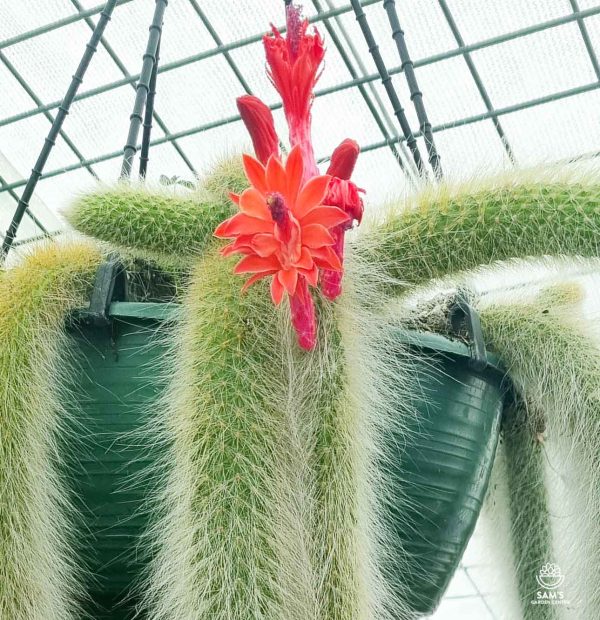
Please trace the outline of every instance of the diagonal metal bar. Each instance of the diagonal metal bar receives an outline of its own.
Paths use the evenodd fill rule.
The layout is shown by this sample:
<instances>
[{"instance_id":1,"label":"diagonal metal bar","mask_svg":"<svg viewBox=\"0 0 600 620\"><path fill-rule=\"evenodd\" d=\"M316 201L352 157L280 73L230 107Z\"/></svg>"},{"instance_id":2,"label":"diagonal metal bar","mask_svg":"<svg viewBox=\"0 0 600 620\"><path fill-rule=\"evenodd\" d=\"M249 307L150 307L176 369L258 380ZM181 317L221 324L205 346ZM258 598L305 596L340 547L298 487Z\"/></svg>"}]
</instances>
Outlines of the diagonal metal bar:
<instances>
[{"instance_id":1,"label":"diagonal metal bar","mask_svg":"<svg viewBox=\"0 0 600 620\"><path fill-rule=\"evenodd\" d=\"M0 50L30 39L67 26L102 12L105 6L104 3L84 11L79 15L74 14L57 21L39 27L4 40L0 42ZM117 0L117 7L131 2L134 0Z\"/></svg>"},{"instance_id":2,"label":"diagonal metal bar","mask_svg":"<svg viewBox=\"0 0 600 620\"><path fill-rule=\"evenodd\" d=\"M399 137L400 135L396 127L396 124L389 114L387 109L375 85L374 81L365 81L364 83L369 90L372 99L375 103L384 122L387 130L391 138L396 137L398 150L401 157L406 166L405 173L409 174L413 185L417 185L418 172L411 157L404 143ZM341 16L336 16L332 18L337 25L343 39L343 46L350 52L359 71L362 75L356 78L358 80L368 76L368 70L362 56L358 51L351 37L346 28ZM334 8L333 0L325 0L330 9Z\"/></svg>"},{"instance_id":3,"label":"diagonal metal bar","mask_svg":"<svg viewBox=\"0 0 600 620\"><path fill-rule=\"evenodd\" d=\"M527 109L600 89L600 82L593 82L576 87L502 108L459 119L446 123L433 126L431 131L438 133L456 127L464 126ZM206 124L180 131L171 135L158 138L151 142L151 146L163 144L172 140L190 136L240 120L239 114L222 119L217 120ZM81 164L77 163L42 174L41 178L56 177L80 168ZM91 165L119 157L123 152L116 151L85 160ZM383 140L360 147L362 152L372 151L389 145L389 141ZM0 189L0 193L26 185L24 181L18 181L6 185ZM281 104L271 106L271 109L281 108ZM390 139L393 141L403 140L403 137ZM414 137L421 137L420 132L416 132ZM319 161L327 161L326 157Z\"/></svg>"},{"instance_id":4,"label":"diagonal metal bar","mask_svg":"<svg viewBox=\"0 0 600 620\"><path fill-rule=\"evenodd\" d=\"M225 45L212 24L196 0L189 0L192 7L200 19L214 41L218 47L222 47ZM252 94L251 88L231 55L228 51L224 51L222 54L228 64L236 76L236 77L247 94Z\"/></svg>"},{"instance_id":5,"label":"diagonal metal bar","mask_svg":"<svg viewBox=\"0 0 600 620\"><path fill-rule=\"evenodd\" d=\"M126 67L116 52L108 42L104 36L100 42L103 47L124 77L127 78L131 77ZM191 161L185 153L177 141L173 139L172 144L175 149L186 165L193 174L197 177L197 173ZM154 110L153 117L156 123L166 135L171 135L166 124L156 110ZM71 2L82 15L86 12L82 10L82 6L78 0L71 0ZM93 30L95 26L94 22L88 17L84 17L86 24ZM133 89L135 89L135 84L130 82Z\"/></svg>"},{"instance_id":6,"label":"diagonal metal bar","mask_svg":"<svg viewBox=\"0 0 600 620\"><path fill-rule=\"evenodd\" d=\"M0 60L18 82L28 95L38 106L43 105L42 101L36 94L19 72L2 51L0 51ZM65 143L82 164L85 160L83 155L68 136L65 131L61 129L59 133ZM98 176L90 165L84 164L82 165L94 178L98 179ZM54 122L54 117L48 112L44 112L44 115L51 124Z\"/></svg>"},{"instance_id":7,"label":"diagonal metal bar","mask_svg":"<svg viewBox=\"0 0 600 620\"><path fill-rule=\"evenodd\" d=\"M430 164L433 170L435 175L438 179L442 178L443 174L439 156L434 140L429 119L424 104L422 91L419 88L412 60L411 60L405 39L404 32L401 28L395 4L395 0L384 0L383 5L386 10L392 31L392 36L396 43L401 62L401 67L403 70L407 81L419 123L421 133L424 137L425 144Z\"/></svg>"},{"instance_id":8,"label":"diagonal metal bar","mask_svg":"<svg viewBox=\"0 0 600 620\"><path fill-rule=\"evenodd\" d=\"M215 56L220 54L247 46L262 40L263 34L261 33L243 39L207 50L191 56L164 64L159 68L158 73L172 71ZM135 74L79 93L75 99L77 101L116 89L128 84L135 84L139 79L141 74ZM49 111L60 106L61 101L55 101L40 107L17 114L0 120L0 127L37 115L45 111ZM343 6L309 18L310 23L320 22L329 17L344 14L352 10L350 6ZM381 2L381 0L363 0L363 6L367 6ZM278 28L281 33L285 32L284 26ZM600 7L597 12L600 13Z\"/></svg>"},{"instance_id":9,"label":"diagonal metal bar","mask_svg":"<svg viewBox=\"0 0 600 620\"><path fill-rule=\"evenodd\" d=\"M154 104L156 92L157 72L160 56L161 36L158 42L155 59L152 70L144 115L142 141L140 153L139 176L143 180L146 176L149 157L150 142L152 127L152 122L154 111Z\"/></svg>"},{"instance_id":10,"label":"diagonal metal bar","mask_svg":"<svg viewBox=\"0 0 600 620\"><path fill-rule=\"evenodd\" d=\"M13 250L18 247L34 242L49 238L53 239L58 236L66 232L63 230L55 230L46 234L36 235L24 238L24 239L14 241L11 249ZM2 235L3 239L5 237Z\"/></svg>"},{"instance_id":11,"label":"diagonal metal bar","mask_svg":"<svg viewBox=\"0 0 600 620\"><path fill-rule=\"evenodd\" d=\"M477 594L490 614L492 618L492 620L496 620L496 616L494 612L487 602L486 598L481 591L475 581L470 574L469 570L466 566L462 565L462 569L474 588Z\"/></svg>"},{"instance_id":12,"label":"diagonal metal bar","mask_svg":"<svg viewBox=\"0 0 600 620\"><path fill-rule=\"evenodd\" d=\"M470 53L465 52L464 57L465 61L486 108L489 113L494 111L493 105ZM465 48L465 43L460 31L448 6L446 0L438 0L441 9L444 15L450 29L457 43L461 47ZM516 158L502 126L497 116L492 116L492 122L506 152L509 159L513 165L516 165Z\"/></svg>"},{"instance_id":13,"label":"diagonal metal bar","mask_svg":"<svg viewBox=\"0 0 600 620\"><path fill-rule=\"evenodd\" d=\"M142 115L149 91L152 72L157 59L157 50L162 30L162 25L165 11L169 0L156 0L154 15L149 30L149 35L146 50L143 56L142 70L136 88L136 96L133 111L130 117L130 125L126 143L123 152L123 157L120 178L130 178L133 161L138 148L137 144L139 132L143 119Z\"/></svg>"},{"instance_id":14,"label":"diagonal metal bar","mask_svg":"<svg viewBox=\"0 0 600 620\"><path fill-rule=\"evenodd\" d=\"M590 38L587 27L583 18L579 17L578 16L577 21L580 32L589 57L597 78L600 82L600 67L597 56ZM574 14L579 15L581 11L577 0L569 0Z\"/></svg>"},{"instance_id":15,"label":"diagonal metal bar","mask_svg":"<svg viewBox=\"0 0 600 620\"><path fill-rule=\"evenodd\" d=\"M353 64L348 53L342 43L335 30L328 19L323 22L330 37L337 49L344 63L353 79L358 78L358 73ZM377 108L365 86L361 84L357 87L383 137L391 140L391 136ZM397 141L388 143L393 156L408 179L413 180L406 170L406 166L398 147L401 142ZM312 0L315 9L319 12L323 12L323 8L319 0ZM337 17L333 19L340 20ZM338 27L341 27L338 21Z\"/></svg>"},{"instance_id":16,"label":"diagonal metal bar","mask_svg":"<svg viewBox=\"0 0 600 620\"><path fill-rule=\"evenodd\" d=\"M31 210L27 209L26 214L42 232L44 237L50 236L47 230L40 220L35 216ZM0 192L4 191L8 191L9 194L15 201L18 205L19 197L13 189L8 187L8 185L5 180L1 175L0 177ZM2 238L4 239L6 235L2 234Z\"/></svg>"},{"instance_id":17,"label":"diagonal metal bar","mask_svg":"<svg viewBox=\"0 0 600 620\"><path fill-rule=\"evenodd\" d=\"M38 181L41 177L48 158L78 89L83 80L86 71L96 50L99 41L116 5L117 0L108 0L95 29L88 43L62 103L52 125L19 201L11 222L4 239L0 253L0 260L4 260L13 243L20 224L25 213L29 207L29 203Z\"/></svg>"},{"instance_id":18,"label":"diagonal metal bar","mask_svg":"<svg viewBox=\"0 0 600 620\"><path fill-rule=\"evenodd\" d=\"M463 126L490 119L496 116L501 116L551 102L600 89L600 83L594 82L585 85L562 91L495 110L467 117L439 125L433 126L432 131L439 132L456 127ZM236 115L178 132L171 138L180 138L190 136L240 120L240 116ZM45 173L42 178L57 176L81 168L78 163ZM115 151L86 160L92 164L113 159L121 155L121 151ZM389 141L383 140L360 147L362 152L367 152L388 146ZM19 181L0 188L0 192L20 187L26 183L23 181ZM166 135L151 142L151 146L163 144L171 140ZM391 138L390 141L404 140L403 138ZM420 132L416 132L414 137L421 137ZM282 107L279 105L273 105L271 109ZM326 157L319 161L327 161Z\"/></svg>"},{"instance_id":19,"label":"diagonal metal bar","mask_svg":"<svg viewBox=\"0 0 600 620\"><path fill-rule=\"evenodd\" d=\"M351 4L371 55L372 56L389 99L394 113L400 125L404 137L411 152L419 173L426 177L426 172L418 146L403 109L398 96L394 88L391 77L379 50L366 16L361 5L360 0L351 0Z\"/></svg>"},{"instance_id":20,"label":"diagonal metal bar","mask_svg":"<svg viewBox=\"0 0 600 620\"><path fill-rule=\"evenodd\" d=\"M14 242L16 243L13 243L13 250L16 255L20 257L22 256L22 254L19 248L15 246L19 245L18 244L18 242ZM0 241L3 241L5 237L4 236L0 231Z\"/></svg>"}]
</instances>

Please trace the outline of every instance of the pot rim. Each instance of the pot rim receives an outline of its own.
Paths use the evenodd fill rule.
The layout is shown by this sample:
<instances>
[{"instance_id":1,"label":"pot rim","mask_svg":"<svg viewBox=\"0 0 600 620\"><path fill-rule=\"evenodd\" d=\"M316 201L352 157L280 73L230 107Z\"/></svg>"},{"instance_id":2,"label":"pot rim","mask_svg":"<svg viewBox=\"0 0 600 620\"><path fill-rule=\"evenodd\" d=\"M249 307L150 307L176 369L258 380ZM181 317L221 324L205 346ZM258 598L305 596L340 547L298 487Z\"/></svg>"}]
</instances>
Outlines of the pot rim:
<instances>
[{"instance_id":1,"label":"pot rim","mask_svg":"<svg viewBox=\"0 0 600 620\"><path fill-rule=\"evenodd\" d=\"M448 354L459 357L471 359L473 355L468 344L462 341L452 339L437 333L405 329L397 327L393 329L397 335L400 342L412 347L438 354ZM169 322L180 320L182 305L175 302L112 302L109 308L108 315L113 318L130 319L144 319ZM507 373L500 358L487 350L486 355L488 369L492 369L503 375Z\"/></svg>"},{"instance_id":2,"label":"pot rim","mask_svg":"<svg viewBox=\"0 0 600 620\"><path fill-rule=\"evenodd\" d=\"M400 328L393 328L401 342L411 347L426 351L430 351L436 354L449 354L455 356L471 359L473 357L470 346L466 343L455 339L451 339L438 333L412 330ZM506 375L506 370L500 358L490 351L486 351L487 370L491 369L503 375Z\"/></svg>"}]
</instances>

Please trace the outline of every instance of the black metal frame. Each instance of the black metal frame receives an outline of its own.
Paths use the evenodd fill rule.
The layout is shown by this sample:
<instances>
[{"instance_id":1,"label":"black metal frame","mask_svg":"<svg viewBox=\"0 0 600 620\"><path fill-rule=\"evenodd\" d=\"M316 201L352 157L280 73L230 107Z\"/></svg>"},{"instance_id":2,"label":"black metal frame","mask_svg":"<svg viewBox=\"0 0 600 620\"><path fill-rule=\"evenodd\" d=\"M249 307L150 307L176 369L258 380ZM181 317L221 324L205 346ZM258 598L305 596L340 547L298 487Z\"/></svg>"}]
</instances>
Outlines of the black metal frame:
<instances>
[{"instance_id":1,"label":"black metal frame","mask_svg":"<svg viewBox=\"0 0 600 620\"><path fill-rule=\"evenodd\" d=\"M426 178L427 174L419 148L415 137L409 124L403 107L393 85L391 76L387 68L367 19L367 17L362 7L360 0L350 0L351 5L368 47L368 49L374 61L382 83L392 106L393 111L400 125L403 135L410 150L419 173Z\"/></svg>"},{"instance_id":2,"label":"black metal frame","mask_svg":"<svg viewBox=\"0 0 600 620\"><path fill-rule=\"evenodd\" d=\"M24 215L29 210L29 203L38 182L43 172L44 167L60 133L64 121L93 56L97 49L98 44L116 6L118 0L108 0L104 8L100 14L100 18L87 45L78 67L75 73L57 114L53 121L49 132L23 192L19 200L11 222L3 240L0 252L0 263L4 260L14 242L20 224Z\"/></svg>"},{"instance_id":3,"label":"black metal frame","mask_svg":"<svg viewBox=\"0 0 600 620\"><path fill-rule=\"evenodd\" d=\"M430 165L437 179L441 179L443 175L440 159L433 137L432 126L428 118L423 99L423 94L419 88L414 68L400 23L396 9L395 0L384 0L383 5L386 10L392 31L392 36L396 44L400 58L401 66L406 78L419 123L421 133L424 139Z\"/></svg>"},{"instance_id":4,"label":"black metal frame","mask_svg":"<svg viewBox=\"0 0 600 620\"><path fill-rule=\"evenodd\" d=\"M145 110L143 126L142 143L140 153L139 178L145 178L149 159L149 154L150 140L152 128L152 123L154 112L154 103L156 92L157 72L160 53L160 37L159 40L149 85L149 90Z\"/></svg>"},{"instance_id":5,"label":"black metal frame","mask_svg":"<svg viewBox=\"0 0 600 620\"><path fill-rule=\"evenodd\" d=\"M136 88L136 96L133 111L130 117L130 123L128 135L124 150L120 178L125 179L130 177L134 158L137 151L137 143L140 129L143 122L143 114L149 94L152 75L158 63L157 53L162 31L162 25L165 11L169 0L156 0L155 10L149 30L149 35L146 50L143 56L143 65Z\"/></svg>"}]
</instances>

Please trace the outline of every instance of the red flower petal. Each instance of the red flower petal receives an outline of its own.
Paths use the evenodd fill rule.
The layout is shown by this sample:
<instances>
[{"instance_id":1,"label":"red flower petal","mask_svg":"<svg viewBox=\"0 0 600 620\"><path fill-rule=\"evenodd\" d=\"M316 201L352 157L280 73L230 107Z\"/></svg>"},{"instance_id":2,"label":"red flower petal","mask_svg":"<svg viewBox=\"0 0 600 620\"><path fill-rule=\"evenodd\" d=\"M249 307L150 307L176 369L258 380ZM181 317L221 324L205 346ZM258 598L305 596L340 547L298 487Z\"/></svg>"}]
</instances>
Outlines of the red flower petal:
<instances>
[{"instance_id":1,"label":"red flower petal","mask_svg":"<svg viewBox=\"0 0 600 620\"><path fill-rule=\"evenodd\" d=\"M303 20L298 26L292 27L292 35L289 42L284 39L276 28L272 28L272 33L263 38L268 67L268 75L283 100L284 111L291 129L293 121L300 122L306 120L309 114L313 95L313 88L320 75L319 71L324 55L324 45L319 33L315 30L314 34L307 34L308 24L307 20Z\"/></svg>"},{"instance_id":2,"label":"red flower petal","mask_svg":"<svg viewBox=\"0 0 600 620\"><path fill-rule=\"evenodd\" d=\"M250 187L241 194L239 206L241 211L249 216L263 220L272 221L271 215L264 196L259 190L253 187Z\"/></svg>"},{"instance_id":3,"label":"red flower petal","mask_svg":"<svg viewBox=\"0 0 600 620\"><path fill-rule=\"evenodd\" d=\"M346 139L337 147L332 154L327 174L345 180L350 179L353 171L360 151L360 147L356 141L350 139Z\"/></svg>"},{"instance_id":4,"label":"red flower petal","mask_svg":"<svg viewBox=\"0 0 600 620\"><path fill-rule=\"evenodd\" d=\"M293 268L289 270L280 270L277 275L280 282L288 293L288 294L293 295L296 289L298 281L298 271Z\"/></svg>"},{"instance_id":5,"label":"red flower petal","mask_svg":"<svg viewBox=\"0 0 600 620\"><path fill-rule=\"evenodd\" d=\"M273 235L266 233L264 234L260 234L254 235L249 245L256 254L261 257L265 257L270 256L276 252L280 247L280 245L274 237Z\"/></svg>"},{"instance_id":6,"label":"red flower petal","mask_svg":"<svg viewBox=\"0 0 600 620\"><path fill-rule=\"evenodd\" d=\"M287 159L285 167L287 182L287 192L286 196L290 203L291 204L295 204L302 180L303 176L304 166L301 147L297 144L291 151Z\"/></svg>"},{"instance_id":7,"label":"red flower petal","mask_svg":"<svg viewBox=\"0 0 600 620\"><path fill-rule=\"evenodd\" d=\"M277 158L271 157L267 163L266 172L266 179L268 191L273 193L277 192L285 196L287 189L287 180L285 170Z\"/></svg>"},{"instance_id":8,"label":"red flower petal","mask_svg":"<svg viewBox=\"0 0 600 620\"><path fill-rule=\"evenodd\" d=\"M241 235L272 232L274 223L251 217L243 213L238 213L220 224L214 232L215 237L224 238L235 237Z\"/></svg>"},{"instance_id":9,"label":"red flower petal","mask_svg":"<svg viewBox=\"0 0 600 620\"><path fill-rule=\"evenodd\" d=\"M229 192L229 197L232 201L234 204L239 205L240 196L237 194L233 192Z\"/></svg>"},{"instance_id":10,"label":"red flower petal","mask_svg":"<svg viewBox=\"0 0 600 620\"><path fill-rule=\"evenodd\" d=\"M271 296L272 300L276 306L280 304L283 298L285 290L283 286L277 277L273 277L270 288Z\"/></svg>"},{"instance_id":11,"label":"red flower petal","mask_svg":"<svg viewBox=\"0 0 600 620\"><path fill-rule=\"evenodd\" d=\"M232 243L220 249L220 254L224 257L228 257L234 254L239 253L244 253L243 249L239 247L238 247L233 243Z\"/></svg>"},{"instance_id":12,"label":"red flower petal","mask_svg":"<svg viewBox=\"0 0 600 620\"><path fill-rule=\"evenodd\" d=\"M299 273L305 277L311 286L316 287L318 282L319 270L316 264L313 264L312 269L307 270L303 269L299 269Z\"/></svg>"},{"instance_id":13,"label":"red flower petal","mask_svg":"<svg viewBox=\"0 0 600 620\"><path fill-rule=\"evenodd\" d=\"M236 103L242 119L251 137L256 155L261 162L265 163L271 155L279 156L279 143L271 110L261 100L254 96L246 95L238 98Z\"/></svg>"},{"instance_id":14,"label":"red flower petal","mask_svg":"<svg viewBox=\"0 0 600 620\"><path fill-rule=\"evenodd\" d=\"M228 238L232 236L229 233L229 229L231 225L231 219L233 218L228 218L219 224L213 233L215 237L222 238Z\"/></svg>"},{"instance_id":15,"label":"red flower petal","mask_svg":"<svg viewBox=\"0 0 600 620\"><path fill-rule=\"evenodd\" d=\"M327 188L331 179L330 175L322 175L310 179L301 189L295 204L294 213L299 220L316 206L322 204L323 199L327 191Z\"/></svg>"},{"instance_id":16,"label":"red flower petal","mask_svg":"<svg viewBox=\"0 0 600 620\"><path fill-rule=\"evenodd\" d=\"M349 221L350 220L350 216L340 209L336 207L328 206L320 206L312 209L302 218L300 223L303 228L311 224L320 224L326 228L330 228Z\"/></svg>"},{"instance_id":17,"label":"red flower petal","mask_svg":"<svg viewBox=\"0 0 600 620\"><path fill-rule=\"evenodd\" d=\"M247 177L252 186L253 186L264 195L267 191L265 167L257 160L251 156L246 154L242 155L244 169Z\"/></svg>"},{"instance_id":18,"label":"red flower petal","mask_svg":"<svg viewBox=\"0 0 600 620\"><path fill-rule=\"evenodd\" d=\"M335 252L331 247L324 247L322 248L312 250L312 256L315 264L320 268L335 271L342 271L342 264L339 258Z\"/></svg>"},{"instance_id":19,"label":"red flower petal","mask_svg":"<svg viewBox=\"0 0 600 620\"><path fill-rule=\"evenodd\" d=\"M310 224L302 227L302 245L311 248L317 248L328 245L333 245L334 241L334 238L326 228L320 224Z\"/></svg>"},{"instance_id":20,"label":"red flower petal","mask_svg":"<svg viewBox=\"0 0 600 620\"><path fill-rule=\"evenodd\" d=\"M309 249L303 246L300 256L294 265L297 268L301 268L307 270L313 269L313 259L311 253Z\"/></svg>"},{"instance_id":21,"label":"red flower petal","mask_svg":"<svg viewBox=\"0 0 600 620\"><path fill-rule=\"evenodd\" d=\"M244 284L242 288L242 292L244 292L252 285L257 281L270 275L276 273L276 270L270 270L272 271L262 272L252 275Z\"/></svg>"},{"instance_id":22,"label":"red flower petal","mask_svg":"<svg viewBox=\"0 0 600 620\"><path fill-rule=\"evenodd\" d=\"M234 268L234 274L249 273L262 273L280 269L281 267L279 260L275 256L267 257L262 257L252 255L244 257Z\"/></svg>"},{"instance_id":23,"label":"red flower petal","mask_svg":"<svg viewBox=\"0 0 600 620\"><path fill-rule=\"evenodd\" d=\"M349 214L351 218L357 220L359 224L363 215L364 207L362 199L360 195L364 190L360 189L351 181L347 180L343 180L337 177L333 177L328 187L327 195L324 200L324 204L337 207ZM349 221L348 228L352 225Z\"/></svg>"},{"instance_id":24,"label":"red flower petal","mask_svg":"<svg viewBox=\"0 0 600 620\"><path fill-rule=\"evenodd\" d=\"M222 248L220 252L224 256L229 256L235 253L243 253L248 254L252 253L252 249L250 245L254 235L241 235L236 238L233 242L226 246Z\"/></svg>"}]
</instances>

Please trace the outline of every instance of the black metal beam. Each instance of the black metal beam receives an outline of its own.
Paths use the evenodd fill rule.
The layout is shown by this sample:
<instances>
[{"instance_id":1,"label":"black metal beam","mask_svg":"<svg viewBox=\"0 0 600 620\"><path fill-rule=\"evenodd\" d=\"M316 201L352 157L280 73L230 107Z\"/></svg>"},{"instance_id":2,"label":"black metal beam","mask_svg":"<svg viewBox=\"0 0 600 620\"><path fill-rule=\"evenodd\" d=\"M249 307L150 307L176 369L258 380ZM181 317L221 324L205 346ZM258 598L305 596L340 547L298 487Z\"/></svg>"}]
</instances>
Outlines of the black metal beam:
<instances>
[{"instance_id":1,"label":"black metal beam","mask_svg":"<svg viewBox=\"0 0 600 620\"><path fill-rule=\"evenodd\" d=\"M420 151L417 143L397 94L393 85L392 79L386 66L367 19L359 0L350 0L356 17L372 57L393 109L394 114L397 118L408 147L411 152L419 173L426 176L426 172Z\"/></svg>"},{"instance_id":2,"label":"black metal beam","mask_svg":"<svg viewBox=\"0 0 600 620\"><path fill-rule=\"evenodd\" d=\"M424 139L429 161L436 178L440 179L443 175L440 159L434 140L431 123L430 124L423 100L423 95L418 85L413 63L411 59L395 6L395 0L384 0L383 5L386 10L392 31L392 36L396 44L401 62L401 67L406 78L419 123L420 129Z\"/></svg>"},{"instance_id":3,"label":"black metal beam","mask_svg":"<svg viewBox=\"0 0 600 620\"><path fill-rule=\"evenodd\" d=\"M133 111L130 117L130 125L127 140L123 152L123 157L120 178L129 178L131 173L134 158L137 151L137 144L139 131L143 121L142 115L150 88L150 80L156 60L158 45L162 31L162 25L165 11L169 0L156 0L155 10L149 30L149 35L146 50L143 56L143 62L139 80L136 87L136 96Z\"/></svg>"},{"instance_id":4,"label":"black metal beam","mask_svg":"<svg viewBox=\"0 0 600 620\"><path fill-rule=\"evenodd\" d=\"M152 128L152 123L156 90L157 72L160 54L160 39L159 39L153 68L149 85L149 90L147 98L144 117L141 149L140 154L139 177L142 179L146 177L149 156L150 140Z\"/></svg>"}]
</instances>

